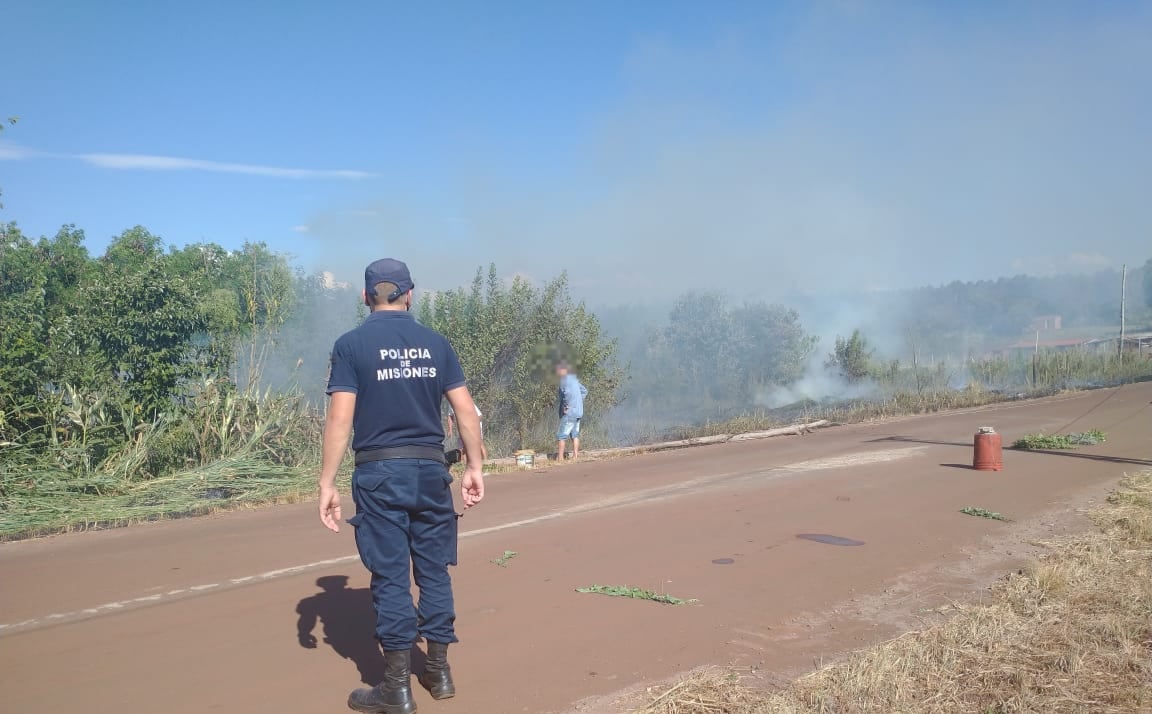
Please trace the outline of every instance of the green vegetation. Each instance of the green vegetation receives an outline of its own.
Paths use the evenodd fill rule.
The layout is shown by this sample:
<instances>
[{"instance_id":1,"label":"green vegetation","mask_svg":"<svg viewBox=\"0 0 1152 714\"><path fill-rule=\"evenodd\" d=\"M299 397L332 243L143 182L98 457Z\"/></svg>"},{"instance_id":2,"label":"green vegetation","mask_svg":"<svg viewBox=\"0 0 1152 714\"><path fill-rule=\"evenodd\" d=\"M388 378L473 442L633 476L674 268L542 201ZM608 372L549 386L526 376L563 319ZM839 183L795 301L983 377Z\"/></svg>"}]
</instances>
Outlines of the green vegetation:
<instances>
[{"instance_id":1,"label":"green vegetation","mask_svg":"<svg viewBox=\"0 0 1152 714\"><path fill-rule=\"evenodd\" d=\"M161 240L140 227L124 232L96 259L87 253L82 232L67 226L52 238L32 241L11 224L0 228L0 322L6 326L0 338L0 537L203 512L222 502L251 503L289 496L300 490L301 474L315 463L320 416L294 387L275 390L260 385L264 355L306 285L284 258L256 243L231 252L209 243L166 251Z\"/></svg>"},{"instance_id":2,"label":"green vegetation","mask_svg":"<svg viewBox=\"0 0 1152 714\"><path fill-rule=\"evenodd\" d=\"M840 376L850 383L857 383L873 375L875 369L873 365L875 352L858 330L854 330L850 338L837 337L833 349L826 363L826 367L836 370Z\"/></svg>"},{"instance_id":3,"label":"green vegetation","mask_svg":"<svg viewBox=\"0 0 1152 714\"><path fill-rule=\"evenodd\" d=\"M1006 398L1022 398L1093 386L1117 385L1152 375L1152 361L1144 359L1117 360L1115 353L1087 349L987 357L983 358L929 363L921 361L878 360L864 338L855 333L849 340L839 340L827 364L844 375L852 374L850 382L869 381L878 393L895 396L901 393L934 399L947 392L970 391L986 391Z\"/></svg>"},{"instance_id":4,"label":"green vegetation","mask_svg":"<svg viewBox=\"0 0 1152 714\"><path fill-rule=\"evenodd\" d=\"M637 443L747 432L824 419L837 423L853 423L907 415L986 406L997 403L1049 396L1067 390L1077 389L1095 380L1080 380L1054 369L1050 372L1055 378L1038 388L1027 386L1017 389L990 388L977 379L971 379L964 388L956 389L946 386L959 375L959 367L942 365L932 368L919 368L918 377L911 368L895 362L887 377L872 382L872 389L863 395L847 398L803 399L776 409L754 409L731 417L715 419L706 418L693 425L682 424L665 428L634 429L629 432ZM1077 360L1074 375L1088 374L1105 375L1104 384L1118 384L1145 379L1152 371L1152 361L1129 361L1119 370L1115 356L1098 355ZM981 371L1000 373L1025 372L1025 367L1015 358L996 358L971 362L966 366L974 373ZM1086 431L1080 446L1103 441L1103 433ZM1061 355L1042 356L1037 361L1043 365L1053 362L1066 363ZM1092 434L1098 434L1097 442L1089 441Z\"/></svg>"},{"instance_id":5,"label":"green vegetation","mask_svg":"<svg viewBox=\"0 0 1152 714\"><path fill-rule=\"evenodd\" d=\"M1013 442L1012 448L1025 450L1036 449L1073 449L1082 445L1094 445L1104 442L1106 435L1100 430L1091 430L1086 432L1063 435L1055 435L1033 434L1027 435Z\"/></svg>"},{"instance_id":6,"label":"green vegetation","mask_svg":"<svg viewBox=\"0 0 1152 714\"><path fill-rule=\"evenodd\" d=\"M331 343L363 315L358 291L299 272L287 257L255 242L233 251L212 243L175 247L138 226L114 238L100 256L89 254L82 231L66 225L55 236L31 239L12 224L0 226L0 479L0 538L198 513L241 504L300 498L312 491L322 425L324 375ZM742 431L823 418L841 422L978 405L1092 385L1115 384L1152 377L1152 359L1117 359L1113 351L1046 352L966 361L924 359L932 326L907 331L910 360L885 359L861 329L835 341L820 375L819 345L791 308L762 302L730 303L718 292L687 293L664 316L640 323L632 312L616 313L618 328L610 332L584 304L571 299L565 274L543 284L502 279L493 265L466 287L418 296L419 319L446 335L458 351L484 415L489 453L500 457L523 447L546 453L554 445L555 395L552 367L558 357L570 361L589 390L584 448ZM989 296L1056 284L1013 281L938 289L976 305ZM830 383L817 395L805 391L814 375ZM1035 306L1010 310L1018 323ZM924 302L940 302L931 291Z\"/></svg>"},{"instance_id":7,"label":"green vegetation","mask_svg":"<svg viewBox=\"0 0 1152 714\"><path fill-rule=\"evenodd\" d=\"M621 586L592 585L587 587L576 588L576 592L583 593L593 593L616 597L645 600L672 605L682 605L697 602L694 598L686 600L669 595L635 587Z\"/></svg>"},{"instance_id":8,"label":"green vegetation","mask_svg":"<svg viewBox=\"0 0 1152 714\"><path fill-rule=\"evenodd\" d=\"M277 466L258 456L236 455L222 458L209 464L156 479L125 483L106 473L76 479L58 470L37 471L35 464L26 474L25 489L13 488L13 484L5 482L4 512L3 537L25 537L74 529L100 528L161 519L209 513L226 504L230 507L249 506L297 500L315 491L311 478L302 479L297 468Z\"/></svg>"},{"instance_id":9,"label":"green vegetation","mask_svg":"<svg viewBox=\"0 0 1152 714\"><path fill-rule=\"evenodd\" d=\"M958 512L971 516L1000 521L1009 521L1010 519L1000 513L987 510L982 508L967 506L959 510Z\"/></svg>"},{"instance_id":10,"label":"green vegetation","mask_svg":"<svg viewBox=\"0 0 1152 714\"><path fill-rule=\"evenodd\" d=\"M637 324L634 311L606 311L615 328L609 333L620 340L624 357L629 364L628 380L620 407L614 410L612 441L633 442L661 438L665 430L762 413L765 394L800 380L817 347L817 338L806 333L795 310L776 304L755 301L733 306L720 292L688 293L677 300L664 318L653 316L650 323Z\"/></svg>"},{"instance_id":11,"label":"green vegetation","mask_svg":"<svg viewBox=\"0 0 1152 714\"><path fill-rule=\"evenodd\" d=\"M629 365L628 379L605 435L610 441L636 443L731 431L744 423L760 429L806 419L848 421L972 406L1054 394L1061 391L1115 385L1152 378L1152 354L1132 350L1119 360L1115 344L1045 346L1048 341L1118 336L1120 272L1107 270L1098 274L1039 278L1021 277L874 294L791 299L799 311L759 301L736 306L717 293L686 293L666 313L648 304L599 310L606 334L618 340L621 359ZM829 342L819 342L804 328L840 322L845 305L862 316L857 327ZM1152 329L1152 313L1129 296L1128 332ZM1033 324L1040 315L1060 315L1062 327L1037 334ZM1145 270L1129 271L1129 284L1144 280ZM1041 324L1056 325L1054 317Z\"/></svg>"},{"instance_id":12,"label":"green vegetation","mask_svg":"<svg viewBox=\"0 0 1152 714\"><path fill-rule=\"evenodd\" d=\"M1061 315L1061 332L1041 332L1041 340L1056 339L1064 332L1078 333L1086 338L1105 336L1099 329L1102 325L1118 327L1121 275L1117 268L1090 273L1039 277L1022 275L982 281L964 282L957 281L944 285L859 296L853 306L865 314L881 315L885 324L860 324L861 330L867 334L885 332L902 336L905 343L915 342L922 355L978 354L1010 342L1022 342L1030 347L1035 337L1033 322L1039 315ZM1150 274L1152 261L1143 268L1129 269L1128 326L1149 325L1152 313L1141 305L1137 286Z\"/></svg>"},{"instance_id":13,"label":"green vegetation","mask_svg":"<svg viewBox=\"0 0 1152 714\"><path fill-rule=\"evenodd\" d=\"M586 404L588 416L601 415L614 405L625 372L615 361L616 344L602 335L598 319L581 303L576 303L569 297L567 275L562 275L539 287L518 276L507 286L492 265L486 275L479 269L470 288L432 294L423 298L418 307L419 321L445 335L456 349L474 397L484 413L485 431L491 453L507 453L524 447L547 451L555 425L547 417L556 407L556 389L553 372L557 359L567 359L589 391Z\"/></svg>"},{"instance_id":14,"label":"green vegetation","mask_svg":"<svg viewBox=\"0 0 1152 714\"><path fill-rule=\"evenodd\" d=\"M518 555L517 551L505 550L499 558L491 560L490 562L502 568L506 568L509 561Z\"/></svg>"},{"instance_id":15,"label":"green vegetation","mask_svg":"<svg viewBox=\"0 0 1152 714\"><path fill-rule=\"evenodd\" d=\"M331 287L294 269L287 257L254 242L232 251L211 243L172 248L142 227L134 228L113 239L102 255L89 255L82 231L68 225L51 238L30 239L13 224L0 226L0 442L0 539L201 513L224 507L300 498L313 491L322 431L323 374L332 342L358 319L358 291ZM623 373L613 360L613 344L600 335L596 318L569 298L564 276L539 289L519 279L507 290L491 268L486 291L443 293L423 301L424 318L450 336L474 379L474 393L484 408L492 452L501 453L551 425L554 399L550 365L559 355L576 363L589 390L592 414L612 406Z\"/></svg>"}]
</instances>

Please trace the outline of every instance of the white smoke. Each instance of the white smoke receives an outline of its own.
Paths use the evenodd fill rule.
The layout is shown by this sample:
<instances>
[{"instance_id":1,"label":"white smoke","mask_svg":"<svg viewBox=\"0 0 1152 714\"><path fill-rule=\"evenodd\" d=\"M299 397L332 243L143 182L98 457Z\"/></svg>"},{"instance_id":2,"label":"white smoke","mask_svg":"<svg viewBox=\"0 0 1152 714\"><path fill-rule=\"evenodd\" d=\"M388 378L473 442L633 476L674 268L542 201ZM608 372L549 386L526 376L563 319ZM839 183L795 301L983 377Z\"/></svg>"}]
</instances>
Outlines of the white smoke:
<instances>
[{"instance_id":1,"label":"white smoke","mask_svg":"<svg viewBox=\"0 0 1152 714\"><path fill-rule=\"evenodd\" d=\"M854 382L850 382L824 364L824 356L817 352L809 362L802 377L793 384L766 389L756 395L755 400L756 405L772 409L777 409L805 401L822 402L827 400L840 401L859 399L875 396L879 391L879 385L869 379Z\"/></svg>"}]
</instances>

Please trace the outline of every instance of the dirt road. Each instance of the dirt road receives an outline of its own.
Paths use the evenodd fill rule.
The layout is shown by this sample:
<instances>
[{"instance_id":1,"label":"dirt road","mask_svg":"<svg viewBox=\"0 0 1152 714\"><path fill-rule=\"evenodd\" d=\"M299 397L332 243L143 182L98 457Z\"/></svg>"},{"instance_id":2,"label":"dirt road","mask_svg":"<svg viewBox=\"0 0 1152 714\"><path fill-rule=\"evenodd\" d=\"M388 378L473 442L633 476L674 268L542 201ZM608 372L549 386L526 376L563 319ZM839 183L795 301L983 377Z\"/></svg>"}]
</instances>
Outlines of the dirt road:
<instances>
[{"instance_id":1,"label":"dirt road","mask_svg":"<svg viewBox=\"0 0 1152 714\"><path fill-rule=\"evenodd\" d=\"M707 447L492 477L485 503L462 519L461 564L455 571L460 643L453 651L460 698L439 704L418 691L421 712L547 712L708 663L740 663L786 672L888 635L917 613L970 591L1023 554L1018 543L1067 518L1055 515L1099 495L1122 474L1152 465L1152 383L1046 401L822 431L806 436ZM365 574L355 555L349 527L336 536L321 529L311 503L0 546L0 683L6 712L113 714L267 711L288 714L342 711L348 689L381 676ZM1108 443L1062 454L1006 452L1004 472L970 471L971 437L978 426L993 424L1008 442L1025 432L1054 431L1087 413L1072 430L1104 429ZM642 586L700 602L678 607L574 592L590 583ZM846 548L796 538L801 533L826 533L865 542ZM1014 523L963 516L957 509L971 505L1005 513ZM506 549L520 554L503 568L490 563Z\"/></svg>"}]
</instances>

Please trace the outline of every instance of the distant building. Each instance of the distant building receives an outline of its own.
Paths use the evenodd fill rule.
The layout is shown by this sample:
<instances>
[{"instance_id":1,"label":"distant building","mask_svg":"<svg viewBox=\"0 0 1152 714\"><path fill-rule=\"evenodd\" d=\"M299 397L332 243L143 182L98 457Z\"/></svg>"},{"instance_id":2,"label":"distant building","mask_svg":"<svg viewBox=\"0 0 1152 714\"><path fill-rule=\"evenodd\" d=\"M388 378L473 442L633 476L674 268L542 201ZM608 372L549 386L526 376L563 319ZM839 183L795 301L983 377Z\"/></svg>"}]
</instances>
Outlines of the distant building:
<instances>
[{"instance_id":1,"label":"distant building","mask_svg":"<svg viewBox=\"0 0 1152 714\"><path fill-rule=\"evenodd\" d=\"M1028 329L1030 332L1062 330L1062 315L1043 315L1034 318Z\"/></svg>"},{"instance_id":2,"label":"distant building","mask_svg":"<svg viewBox=\"0 0 1152 714\"><path fill-rule=\"evenodd\" d=\"M1086 342L1082 339L1068 339L1042 340L1024 340L1004 346L992 352L993 356L1006 357L1032 353L1037 350L1048 352L1053 351L1064 351L1080 347Z\"/></svg>"},{"instance_id":3,"label":"distant building","mask_svg":"<svg viewBox=\"0 0 1152 714\"><path fill-rule=\"evenodd\" d=\"M324 288L329 290L342 289L346 289L350 287L350 283L336 281L333 273L329 271L322 271L321 276L322 284Z\"/></svg>"},{"instance_id":4,"label":"distant building","mask_svg":"<svg viewBox=\"0 0 1152 714\"><path fill-rule=\"evenodd\" d=\"M1125 353L1132 353L1140 357L1152 358L1152 332L1126 333L1123 343L1123 349ZM1091 340L1084 344L1089 347L1111 352L1115 352L1120 344L1119 335Z\"/></svg>"}]
</instances>

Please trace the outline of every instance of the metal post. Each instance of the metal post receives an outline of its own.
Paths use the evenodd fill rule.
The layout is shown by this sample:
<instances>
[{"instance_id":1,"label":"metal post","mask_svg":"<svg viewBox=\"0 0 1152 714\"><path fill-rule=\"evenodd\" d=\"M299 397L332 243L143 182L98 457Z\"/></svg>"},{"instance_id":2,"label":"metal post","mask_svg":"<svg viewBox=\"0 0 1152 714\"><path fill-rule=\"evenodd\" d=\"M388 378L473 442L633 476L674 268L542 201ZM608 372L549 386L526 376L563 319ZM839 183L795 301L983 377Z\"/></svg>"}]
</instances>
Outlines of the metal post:
<instances>
[{"instance_id":1,"label":"metal post","mask_svg":"<svg viewBox=\"0 0 1152 714\"><path fill-rule=\"evenodd\" d=\"M1032 364L1032 380L1034 389L1039 389L1038 378L1038 361L1039 339L1040 331L1036 329L1035 338L1035 343Z\"/></svg>"},{"instance_id":2,"label":"metal post","mask_svg":"<svg viewBox=\"0 0 1152 714\"><path fill-rule=\"evenodd\" d=\"M1120 315L1120 336L1118 352L1118 359L1122 364L1123 360L1126 322L1126 265L1122 265L1121 305Z\"/></svg>"}]
</instances>

